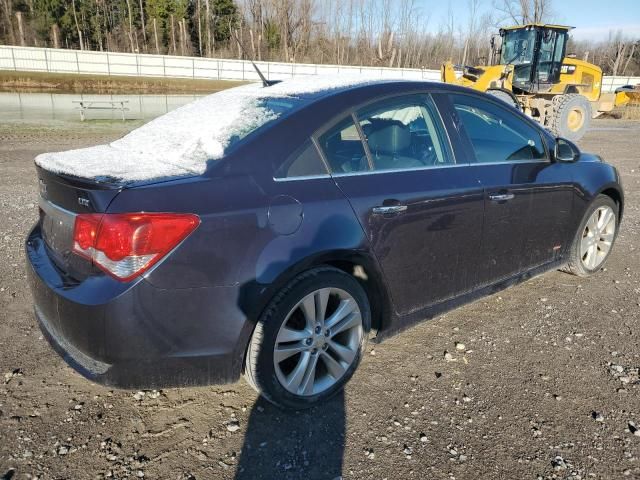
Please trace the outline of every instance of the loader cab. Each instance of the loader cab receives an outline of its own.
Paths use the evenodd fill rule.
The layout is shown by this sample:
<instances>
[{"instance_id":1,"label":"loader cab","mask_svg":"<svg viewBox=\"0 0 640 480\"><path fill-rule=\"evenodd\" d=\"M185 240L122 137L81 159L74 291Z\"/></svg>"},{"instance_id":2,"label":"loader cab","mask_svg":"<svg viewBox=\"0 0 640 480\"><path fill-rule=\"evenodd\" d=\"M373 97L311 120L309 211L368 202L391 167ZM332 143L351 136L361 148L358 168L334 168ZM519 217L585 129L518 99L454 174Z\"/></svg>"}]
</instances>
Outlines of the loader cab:
<instances>
[{"instance_id":1,"label":"loader cab","mask_svg":"<svg viewBox=\"0 0 640 480\"><path fill-rule=\"evenodd\" d=\"M559 82L563 59L565 55L569 31L572 27L549 25L524 25L524 26L500 29L502 40L500 55L500 65L512 65L514 69L513 80L514 90L519 90L523 93L532 93L548 91L555 84Z\"/></svg>"}]
</instances>

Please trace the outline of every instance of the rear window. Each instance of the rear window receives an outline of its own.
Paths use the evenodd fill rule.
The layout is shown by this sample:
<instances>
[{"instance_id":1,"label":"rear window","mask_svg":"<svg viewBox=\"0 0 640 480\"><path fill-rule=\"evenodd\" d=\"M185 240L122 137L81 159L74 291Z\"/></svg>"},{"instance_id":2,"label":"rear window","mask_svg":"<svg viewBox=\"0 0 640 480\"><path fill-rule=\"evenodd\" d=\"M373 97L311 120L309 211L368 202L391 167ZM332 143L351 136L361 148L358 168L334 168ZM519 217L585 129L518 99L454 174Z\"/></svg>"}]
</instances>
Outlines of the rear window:
<instances>
[{"instance_id":1,"label":"rear window","mask_svg":"<svg viewBox=\"0 0 640 480\"><path fill-rule=\"evenodd\" d=\"M247 136L261 128L269 125L278 119L285 116L293 111L303 103L303 99L292 97L286 98L271 98L261 99L257 105L257 110L266 121L258 122L253 121L255 117L254 118L248 117L245 125L240 125L235 132L229 139L228 143L225 149L225 153L231 150Z\"/></svg>"}]
</instances>

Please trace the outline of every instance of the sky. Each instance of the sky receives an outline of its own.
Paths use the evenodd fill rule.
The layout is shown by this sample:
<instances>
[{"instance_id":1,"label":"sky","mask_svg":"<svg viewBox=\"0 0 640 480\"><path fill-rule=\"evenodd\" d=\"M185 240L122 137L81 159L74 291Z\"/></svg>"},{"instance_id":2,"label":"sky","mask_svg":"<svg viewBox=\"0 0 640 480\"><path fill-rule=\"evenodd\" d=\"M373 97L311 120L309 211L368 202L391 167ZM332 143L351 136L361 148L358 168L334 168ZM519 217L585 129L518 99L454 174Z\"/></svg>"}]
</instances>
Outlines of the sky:
<instances>
[{"instance_id":1,"label":"sky","mask_svg":"<svg viewBox=\"0 0 640 480\"><path fill-rule=\"evenodd\" d=\"M640 0L554 0L552 6L554 23L564 24L576 27L572 32L573 38L581 40L601 40L606 39L610 30L621 30L630 37L640 38ZM457 25L466 24L468 19L469 11L467 0L417 0L416 4L423 14L428 14L430 27L435 30L445 20L450 4ZM481 11L493 11L494 0L481 0Z\"/></svg>"}]
</instances>

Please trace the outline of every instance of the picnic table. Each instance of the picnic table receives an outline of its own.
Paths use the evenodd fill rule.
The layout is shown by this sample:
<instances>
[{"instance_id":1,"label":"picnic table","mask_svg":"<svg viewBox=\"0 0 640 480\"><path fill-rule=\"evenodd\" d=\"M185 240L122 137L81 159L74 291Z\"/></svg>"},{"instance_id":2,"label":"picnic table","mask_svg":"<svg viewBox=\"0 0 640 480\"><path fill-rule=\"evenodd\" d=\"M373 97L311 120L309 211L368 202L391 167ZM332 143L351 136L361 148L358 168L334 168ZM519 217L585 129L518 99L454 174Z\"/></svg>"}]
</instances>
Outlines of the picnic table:
<instances>
[{"instance_id":1,"label":"picnic table","mask_svg":"<svg viewBox=\"0 0 640 480\"><path fill-rule=\"evenodd\" d=\"M120 110L122 114L122 120L125 121L125 111L130 109L124 105L130 102L127 100L81 100L72 102L79 104L80 115L81 121L85 121L85 112L88 110Z\"/></svg>"}]
</instances>

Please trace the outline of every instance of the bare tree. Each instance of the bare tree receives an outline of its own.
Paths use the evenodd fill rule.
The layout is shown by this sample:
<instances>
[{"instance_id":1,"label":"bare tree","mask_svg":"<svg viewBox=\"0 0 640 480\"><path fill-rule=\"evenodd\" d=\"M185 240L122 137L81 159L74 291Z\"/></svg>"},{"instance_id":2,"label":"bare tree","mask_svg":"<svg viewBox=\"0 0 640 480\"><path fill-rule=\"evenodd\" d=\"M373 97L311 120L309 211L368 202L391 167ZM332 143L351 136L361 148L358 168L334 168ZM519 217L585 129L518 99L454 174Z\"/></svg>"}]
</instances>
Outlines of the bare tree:
<instances>
[{"instance_id":1,"label":"bare tree","mask_svg":"<svg viewBox=\"0 0 640 480\"><path fill-rule=\"evenodd\" d=\"M77 15L76 8L75 0L72 0L72 7L74 20L78 35L79 43L81 51L82 50L84 50L84 45L83 34L79 24Z\"/></svg>"},{"instance_id":2,"label":"bare tree","mask_svg":"<svg viewBox=\"0 0 640 480\"><path fill-rule=\"evenodd\" d=\"M503 14L501 21L511 21L517 24L542 23L552 14L551 10L552 0L504 0L500 1L494 0L494 8Z\"/></svg>"},{"instance_id":3,"label":"bare tree","mask_svg":"<svg viewBox=\"0 0 640 480\"><path fill-rule=\"evenodd\" d=\"M147 41L145 25L145 18L144 11L143 0L139 0L139 4L141 20L141 27L143 39L143 46L146 52L147 48Z\"/></svg>"},{"instance_id":4,"label":"bare tree","mask_svg":"<svg viewBox=\"0 0 640 480\"><path fill-rule=\"evenodd\" d=\"M130 43L131 53L135 53L136 49L135 49L133 33L133 24L132 11L131 4L130 0L126 0L128 15L129 28L128 35Z\"/></svg>"}]
</instances>

